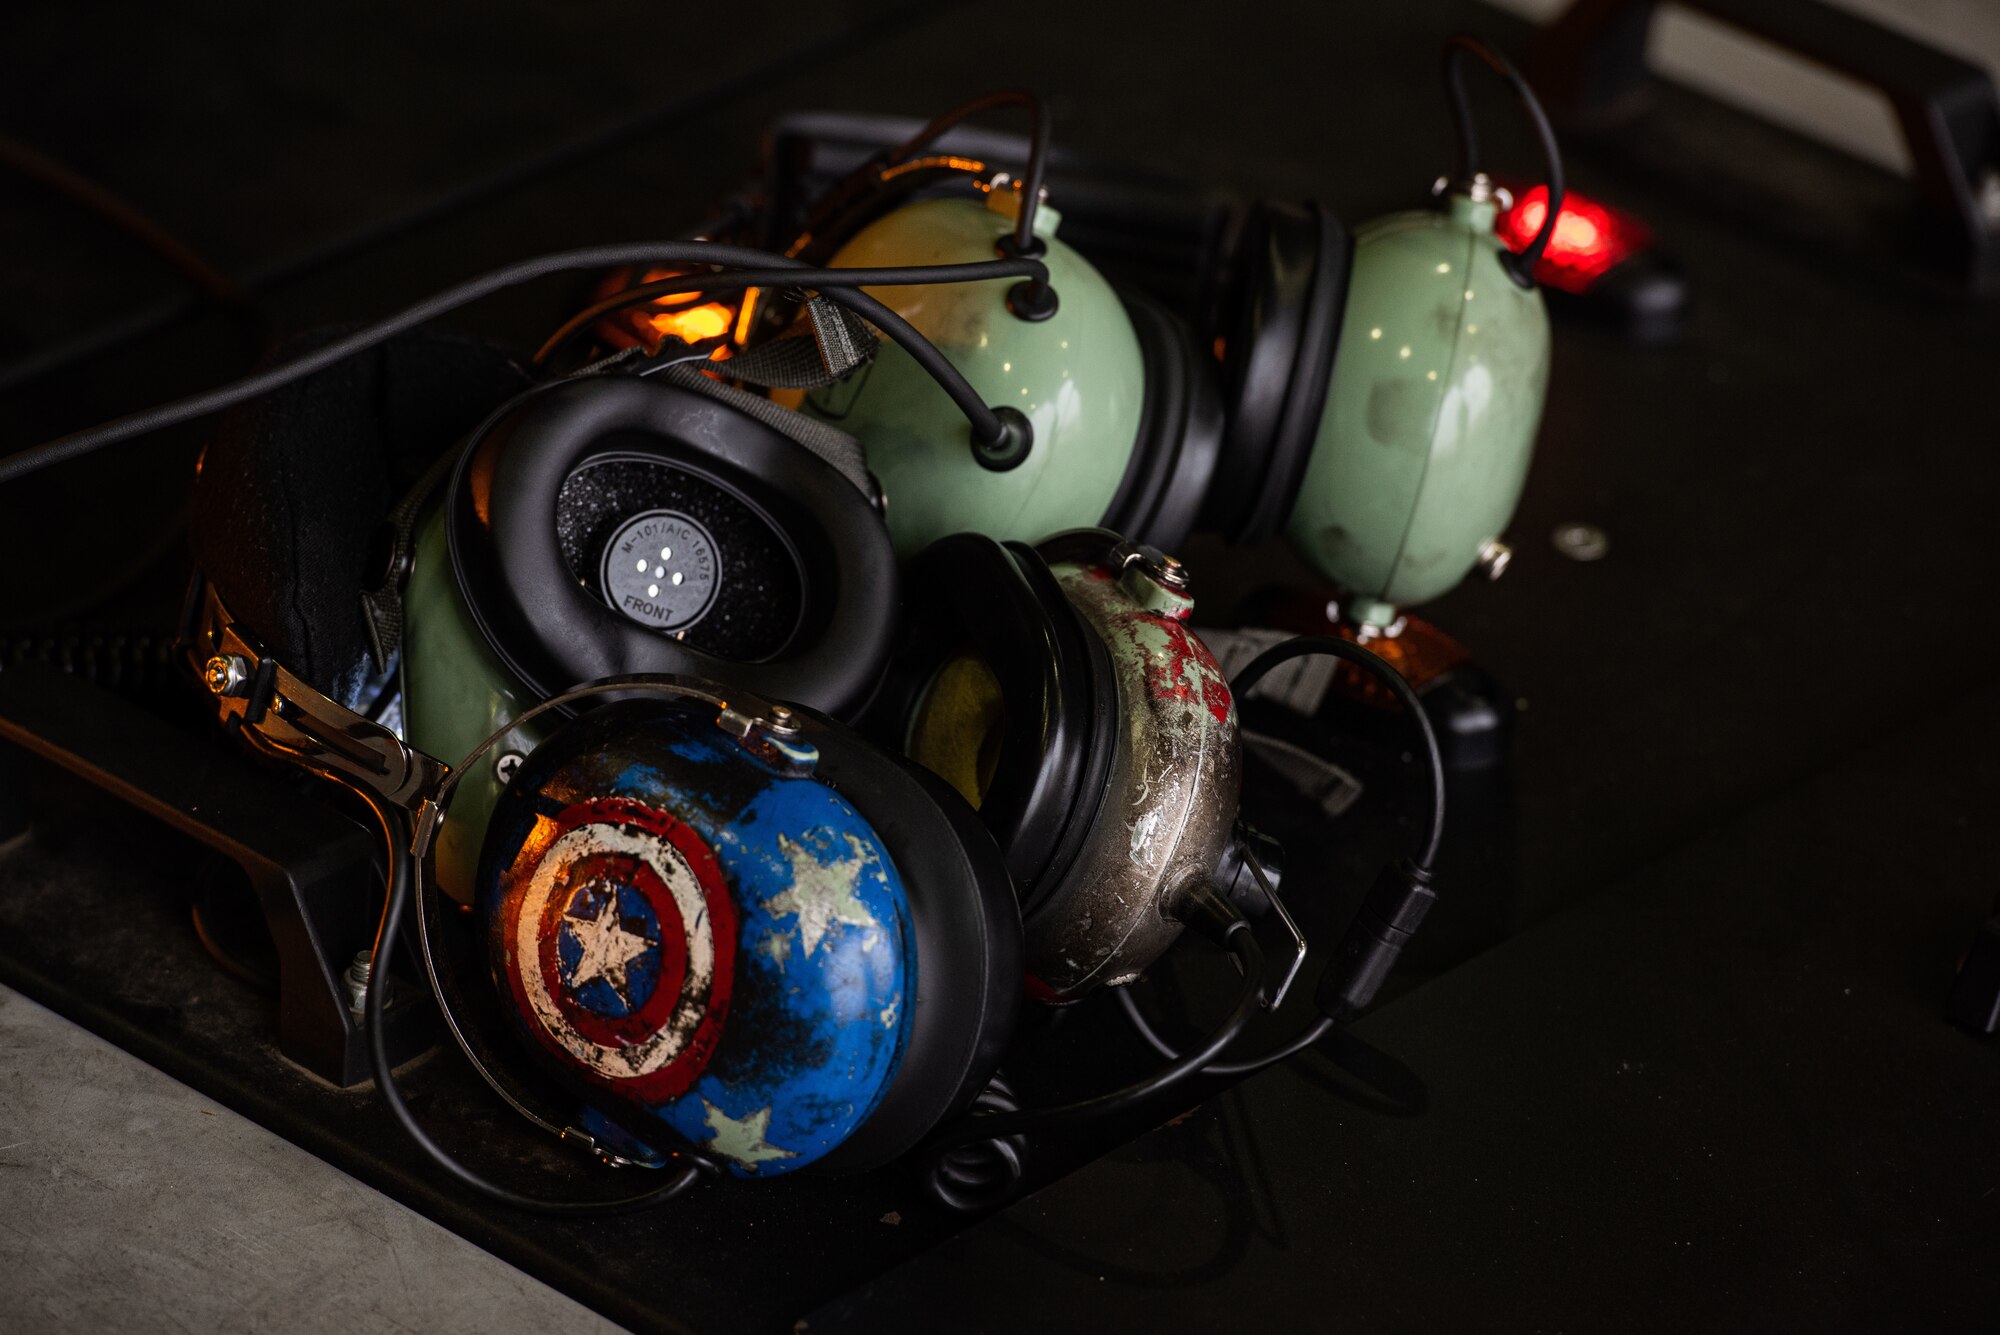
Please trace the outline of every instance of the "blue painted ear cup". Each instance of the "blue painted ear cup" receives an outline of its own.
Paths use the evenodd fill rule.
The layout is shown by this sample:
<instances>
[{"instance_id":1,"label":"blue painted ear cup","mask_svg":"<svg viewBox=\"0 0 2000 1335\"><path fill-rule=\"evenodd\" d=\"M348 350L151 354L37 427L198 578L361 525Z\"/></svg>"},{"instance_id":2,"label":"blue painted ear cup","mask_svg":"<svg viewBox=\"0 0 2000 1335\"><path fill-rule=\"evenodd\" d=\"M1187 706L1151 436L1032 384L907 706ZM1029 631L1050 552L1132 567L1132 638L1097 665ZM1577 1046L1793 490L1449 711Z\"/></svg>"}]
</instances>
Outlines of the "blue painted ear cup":
<instances>
[{"instance_id":1,"label":"blue painted ear cup","mask_svg":"<svg viewBox=\"0 0 2000 1335\"><path fill-rule=\"evenodd\" d=\"M677 1138L716 1155L739 1176L864 1169L901 1155L984 1088L1011 1030L1021 987L1020 929L1009 883L992 840L956 795L832 721L800 710L790 753L816 748L818 760L804 772L781 750L740 741L717 725L715 707L645 696L587 711L522 763L493 816L481 865L479 910L501 993L542 1066L607 1121L650 1144Z\"/></svg>"},{"instance_id":2,"label":"blue painted ear cup","mask_svg":"<svg viewBox=\"0 0 2000 1335\"><path fill-rule=\"evenodd\" d=\"M1350 233L1329 211L1313 203L1301 206L1266 201L1251 207L1232 256L1213 324L1223 341L1224 392L1228 424L1215 485L1202 514L1202 525L1240 543L1258 543L1281 529L1288 518L1313 450L1337 349L1352 254Z\"/></svg>"}]
</instances>

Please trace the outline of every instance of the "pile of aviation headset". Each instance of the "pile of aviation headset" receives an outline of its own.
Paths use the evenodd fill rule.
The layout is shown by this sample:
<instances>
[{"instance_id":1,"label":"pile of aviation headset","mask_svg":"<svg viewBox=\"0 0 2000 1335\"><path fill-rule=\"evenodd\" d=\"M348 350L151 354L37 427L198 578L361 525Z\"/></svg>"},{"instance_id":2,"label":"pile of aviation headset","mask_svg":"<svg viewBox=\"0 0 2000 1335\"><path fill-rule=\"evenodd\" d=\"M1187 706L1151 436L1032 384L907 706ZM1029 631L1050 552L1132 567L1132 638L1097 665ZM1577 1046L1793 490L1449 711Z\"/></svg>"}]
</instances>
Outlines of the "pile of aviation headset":
<instances>
[{"instance_id":1,"label":"pile of aviation headset","mask_svg":"<svg viewBox=\"0 0 2000 1335\"><path fill-rule=\"evenodd\" d=\"M1453 38L1443 64L1462 157L1427 206L1348 230L1320 206L1260 202L1242 219L1210 329L1111 284L1060 236L1059 199L1043 201L1049 118L1032 96L996 93L949 112L824 192L789 245L749 247L742 218L690 240L598 246L534 258L460 284L374 324L316 335L248 377L0 460L0 481L224 409L195 483L195 576L181 642L221 724L252 752L350 788L379 823L388 872L375 958L408 948L463 1052L499 1096L540 1128L659 1181L611 1200L554 1200L509 1189L438 1145L397 1091L382 1033L390 986L366 990L377 1089L403 1128L453 1179L510 1207L575 1213L648 1207L711 1177L854 1172L906 1160L945 1204L972 1209L1007 1198L1035 1133L1132 1109L1195 1077L1249 1073L1305 1050L1367 1007L1431 902L1445 791L1438 741L1412 686L1353 636L1284 641L1228 679L1190 624L1190 572L1166 553L1197 527L1245 543L1283 534L1371 634L1462 580L1512 515L1541 412L1550 336L1532 271L1560 210L1561 170L1546 119L1512 66L1478 42ZM1239 821L1238 700L1280 664L1309 654L1334 656L1396 697L1430 781L1421 844L1383 873L1323 964L1311 1022L1268 1051L1243 1051L1245 1027L1288 990L1299 960L1265 960L1248 918L1281 906L1258 841ZM1022 1107L997 1069L1024 1010L1073 1002L1111 987L1159 1066L1141 1080L1056 1106ZM1509 82L1541 137L1550 202L1541 234L1520 254L1499 242L1460 76L1469 56ZM1236 959L1242 982L1225 1020L1185 1048L1163 1039L1126 991L1187 929ZM598 296L529 357L423 328L456 308L523 282L577 272L599 276ZM934 145L966 116L1007 105L1034 119L1027 166L1017 177ZM427 464L413 484L387 461L415 453Z\"/></svg>"}]
</instances>

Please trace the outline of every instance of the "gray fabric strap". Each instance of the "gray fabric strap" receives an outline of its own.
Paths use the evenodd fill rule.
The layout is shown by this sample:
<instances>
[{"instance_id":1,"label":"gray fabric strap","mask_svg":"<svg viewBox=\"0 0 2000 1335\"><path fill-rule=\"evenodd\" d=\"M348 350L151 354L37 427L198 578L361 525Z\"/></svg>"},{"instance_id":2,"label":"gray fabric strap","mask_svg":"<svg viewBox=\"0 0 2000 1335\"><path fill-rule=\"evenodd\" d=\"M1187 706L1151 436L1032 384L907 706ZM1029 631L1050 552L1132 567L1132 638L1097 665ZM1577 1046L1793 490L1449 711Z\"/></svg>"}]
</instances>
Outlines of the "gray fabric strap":
<instances>
[{"instance_id":1,"label":"gray fabric strap","mask_svg":"<svg viewBox=\"0 0 2000 1335\"><path fill-rule=\"evenodd\" d=\"M880 344L872 328L844 307L819 295L804 302L808 329L740 350L727 362L726 373L732 378L768 389L817 389L836 382L873 358Z\"/></svg>"},{"instance_id":2,"label":"gray fabric strap","mask_svg":"<svg viewBox=\"0 0 2000 1335\"><path fill-rule=\"evenodd\" d=\"M799 444L838 470L872 503L878 490L867 466L862 447L855 437L829 424L717 380L704 373L703 367L711 367L731 376L738 376L737 358L724 363L686 362L670 365L652 374L668 383L726 403Z\"/></svg>"}]
</instances>

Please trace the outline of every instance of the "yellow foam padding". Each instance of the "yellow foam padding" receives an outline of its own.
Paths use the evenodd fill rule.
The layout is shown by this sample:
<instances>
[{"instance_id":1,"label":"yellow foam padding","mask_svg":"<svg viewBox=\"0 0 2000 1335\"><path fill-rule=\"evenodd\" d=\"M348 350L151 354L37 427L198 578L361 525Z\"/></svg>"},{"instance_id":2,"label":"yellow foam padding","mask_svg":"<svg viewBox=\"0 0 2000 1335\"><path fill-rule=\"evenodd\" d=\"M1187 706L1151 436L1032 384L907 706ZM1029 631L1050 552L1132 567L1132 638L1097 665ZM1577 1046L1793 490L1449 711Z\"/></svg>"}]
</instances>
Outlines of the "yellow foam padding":
<instances>
[{"instance_id":1,"label":"yellow foam padding","mask_svg":"<svg viewBox=\"0 0 2000 1335\"><path fill-rule=\"evenodd\" d=\"M994 774L1004 734L1005 710L1000 686L990 667L980 657L961 655L946 662L933 679L917 709L909 734L909 757L948 782L976 808L980 806Z\"/></svg>"}]
</instances>

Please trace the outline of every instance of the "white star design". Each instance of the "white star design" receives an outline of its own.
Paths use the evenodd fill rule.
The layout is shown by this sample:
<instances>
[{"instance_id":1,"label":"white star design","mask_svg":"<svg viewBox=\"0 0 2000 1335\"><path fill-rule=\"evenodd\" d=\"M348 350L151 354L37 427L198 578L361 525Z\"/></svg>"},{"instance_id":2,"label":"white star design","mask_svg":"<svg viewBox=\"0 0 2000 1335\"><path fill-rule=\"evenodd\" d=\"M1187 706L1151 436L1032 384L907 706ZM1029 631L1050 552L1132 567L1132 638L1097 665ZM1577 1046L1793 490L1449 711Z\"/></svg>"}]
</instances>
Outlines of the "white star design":
<instances>
[{"instance_id":1,"label":"white star design","mask_svg":"<svg viewBox=\"0 0 2000 1335\"><path fill-rule=\"evenodd\" d=\"M598 907L594 916L586 918L565 912L565 921L581 946L581 955L569 983L573 991L600 977L609 985L622 1004L629 1006L633 1003L628 993L628 965L658 943L647 937L627 930L617 912L617 891L610 887L599 887Z\"/></svg>"},{"instance_id":2,"label":"white star design","mask_svg":"<svg viewBox=\"0 0 2000 1335\"><path fill-rule=\"evenodd\" d=\"M854 856L830 864L820 861L810 850L781 833L777 843L791 865L792 887L763 903L774 916L796 915L805 952L809 958L835 923L873 928L879 923L855 894L856 882L871 853L852 833L846 836Z\"/></svg>"},{"instance_id":3,"label":"white star design","mask_svg":"<svg viewBox=\"0 0 2000 1335\"><path fill-rule=\"evenodd\" d=\"M714 1134L706 1146L716 1153L754 1170L762 1163L771 1160L797 1157L795 1153L770 1145L765 1139L772 1113L769 1105L748 1114L739 1120L731 1118L704 1097L702 1101L707 1126Z\"/></svg>"}]
</instances>

